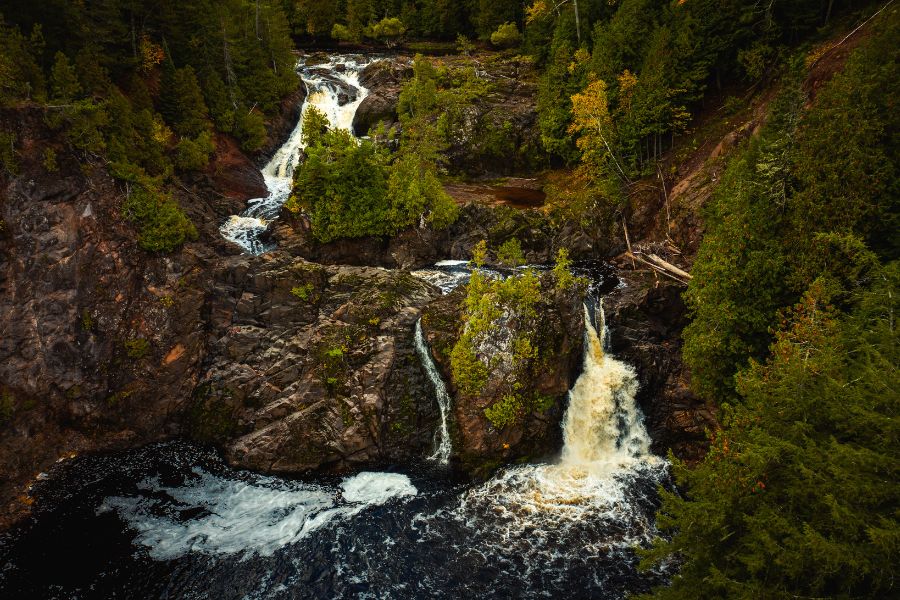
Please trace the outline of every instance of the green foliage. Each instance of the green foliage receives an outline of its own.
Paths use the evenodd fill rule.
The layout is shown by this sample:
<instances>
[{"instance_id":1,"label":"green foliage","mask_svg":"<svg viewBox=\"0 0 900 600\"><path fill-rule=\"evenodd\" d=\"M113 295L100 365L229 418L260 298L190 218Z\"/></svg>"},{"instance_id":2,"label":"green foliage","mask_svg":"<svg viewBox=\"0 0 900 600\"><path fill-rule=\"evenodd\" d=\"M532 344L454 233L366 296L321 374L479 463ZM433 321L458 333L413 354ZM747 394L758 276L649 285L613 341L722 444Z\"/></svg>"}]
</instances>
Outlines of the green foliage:
<instances>
[{"instance_id":1,"label":"green foliage","mask_svg":"<svg viewBox=\"0 0 900 600\"><path fill-rule=\"evenodd\" d=\"M490 40L493 45L500 48L512 48L520 45L522 38L518 28L515 23L507 22L498 27L490 36Z\"/></svg>"},{"instance_id":2,"label":"green foliage","mask_svg":"<svg viewBox=\"0 0 900 600\"><path fill-rule=\"evenodd\" d=\"M309 214L313 233L319 241L326 242L343 237L360 237L370 235L386 235L392 232L390 217L390 200L388 196L388 158L385 152L368 141L357 142L347 130L334 130L326 132L317 144L307 148L307 159L295 172L292 206L301 208Z\"/></svg>"},{"instance_id":3,"label":"green foliage","mask_svg":"<svg viewBox=\"0 0 900 600\"><path fill-rule=\"evenodd\" d=\"M298 286L293 287L291 290L291 294L305 302L309 301L312 297L315 286L311 283L305 283L305 284Z\"/></svg>"},{"instance_id":4,"label":"green foliage","mask_svg":"<svg viewBox=\"0 0 900 600\"><path fill-rule=\"evenodd\" d=\"M193 224L174 199L170 195L137 184L131 190L123 206L123 214L139 228L138 242L142 249L152 252L171 252L190 240L197 239L197 232Z\"/></svg>"},{"instance_id":5,"label":"green foliage","mask_svg":"<svg viewBox=\"0 0 900 600\"><path fill-rule=\"evenodd\" d=\"M324 333L322 338L313 349L312 353L316 361L316 371L320 379L331 395L337 397L346 393L346 383L352 366L348 362L348 358L351 348L351 333L345 328L336 327Z\"/></svg>"},{"instance_id":6,"label":"green foliage","mask_svg":"<svg viewBox=\"0 0 900 600\"><path fill-rule=\"evenodd\" d=\"M497 252L497 257L498 261L505 266L512 267L517 267L525 264L525 260L519 240L514 237L505 241L499 248Z\"/></svg>"},{"instance_id":7,"label":"green foliage","mask_svg":"<svg viewBox=\"0 0 900 600\"><path fill-rule=\"evenodd\" d=\"M503 367L511 373L502 397L486 409L485 416L499 430L513 423L528 409L546 409L546 399L523 392L519 380L527 376L537 364L539 352L534 340L538 326L539 315L537 308L542 298L541 282L533 268L504 279L492 279L477 270L484 264L488 250L484 240L474 247L472 265L474 269L469 282L463 308L463 324L459 338L450 353L450 366L454 383L462 394L473 395L481 394L491 371L498 367L497 357L488 355L491 344L485 343L495 338L499 329L510 327L510 323L516 323L515 335L510 341L510 364ZM514 250L510 244L506 251Z\"/></svg>"},{"instance_id":8,"label":"green foliage","mask_svg":"<svg viewBox=\"0 0 900 600\"><path fill-rule=\"evenodd\" d=\"M58 166L56 158L56 153L54 149L49 147L44 149L43 154L43 158L42 163L45 169L50 173L54 173L58 171Z\"/></svg>"},{"instance_id":9,"label":"green foliage","mask_svg":"<svg viewBox=\"0 0 900 600\"><path fill-rule=\"evenodd\" d=\"M722 429L714 433L709 454L695 469L674 461L679 493L664 493L658 525L669 535L646 554L646 566L678 556L681 568L670 585L654 592L656 598L705 598L890 597L894 591L893 566L899 559L900 431L897 424L900 352L895 319L900 268L896 255L896 205L897 136L882 135L896 126L897 112L882 97L897 92L898 74L884 64L896 60L899 17L896 11L873 23L872 35L851 54L844 71L822 87L809 108L798 84L787 81L760 136L732 159L708 210L707 229L686 297L694 318L685 335L684 355L699 393L722 404Z\"/></svg>"},{"instance_id":10,"label":"green foliage","mask_svg":"<svg viewBox=\"0 0 900 600\"><path fill-rule=\"evenodd\" d=\"M899 529L896 508L900 500L900 430L897 423L900 355L895 322L900 266L895 260L873 280L873 287L857 295L854 309L844 316L829 304L834 285L818 279L788 315L771 348L771 355L765 364L754 363L738 377L739 402L728 409L723 431L716 435L708 457L694 470L676 462L676 475L683 494L665 493L660 518L661 527L674 533L670 541L660 541L647 557L648 564L675 553L685 559L671 587L658 589L655 598L701 598L889 597L894 586L891 575L898 558Z\"/></svg>"},{"instance_id":11,"label":"green foliage","mask_svg":"<svg viewBox=\"0 0 900 600\"><path fill-rule=\"evenodd\" d=\"M128 357L134 360L139 360L149 355L150 347L149 341L143 338L131 338L126 340L123 345L126 351Z\"/></svg>"},{"instance_id":12,"label":"green foliage","mask_svg":"<svg viewBox=\"0 0 900 600\"><path fill-rule=\"evenodd\" d=\"M779 309L792 304L820 274L860 253L852 248L852 238L857 236L884 259L896 258L897 189L898 147L895 139L881 134L898 126L896 109L882 99L900 88L896 70L883 68L885 54L896 56L896 49L886 41L897 35L897 17L882 24L880 33L854 52L843 71L821 89L815 105L803 112L804 99L797 83L789 84L775 104L767 128L748 147L730 161L705 215L707 232L692 272L693 278L686 297L694 319L685 331L684 355L692 370L692 380L698 392L709 398L727 398L734 390L733 375L751 358L762 360L771 341L770 328Z\"/></svg>"},{"instance_id":13,"label":"green foliage","mask_svg":"<svg viewBox=\"0 0 900 600\"><path fill-rule=\"evenodd\" d=\"M306 147L313 147L323 142L323 136L329 130L330 126L328 118L325 114L314 106L309 106L306 110L303 116L303 128L301 138L302 143Z\"/></svg>"},{"instance_id":14,"label":"green foliage","mask_svg":"<svg viewBox=\"0 0 900 600\"><path fill-rule=\"evenodd\" d=\"M293 193L286 206L293 212L306 211L311 220L313 233L320 242L327 242L338 238L393 235L406 227L428 223L436 229L442 229L454 222L458 214L458 207L444 190L438 176L437 167L439 145L434 127L422 121L409 122L397 153L392 157L385 148L370 140L357 141L347 130L328 130L325 115L311 108L304 117L304 140L307 144L307 158L295 172Z\"/></svg>"},{"instance_id":15,"label":"green foliage","mask_svg":"<svg viewBox=\"0 0 900 600\"><path fill-rule=\"evenodd\" d=\"M406 27L400 19L396 17L385 17L384 19L367 27L364 33L367 37L374 39L383 43L390 48L395 46L406 31Z\"/></svg>"},{"instance_id":16,"label":"green foliage","mask_svg":"<svg viewBox=\"0 0 900 600\"><path fill-rule=\"evenodd\" d=\"M566 291L576 287L586 288L588 284L587 278L581 277L575 277L571 270L572 261L569 257L569 251L565 248L560 248L557 253L556 260L552 271L557 291Z\"/></svg>"},{"instance_id":17,"label":"green foliage","mask_svg":"<svg viewBox=\"0 0 900 600\"><path fill-rule=\"evenodd\" d=\"M331 37L339 41L352 42L359 42L359 34L353 32L345 25L339 23L335 23L331 31Z\"/></svg>"},{"instance_id":18,"label":"green foliage","mask_svg":"<svg viewBox=\"0 0 900 600\"><path fill-rule=\"evenodd\" d=\"M401 91L398 104L398 112L404 129L411 128L421 131L431 125L436 127L438 138L432 141L435 152L449 144L452 139L458 138L468 125L467 120L468 109L477 101L491 92L491 85L484 79L478 76L473 66L460 68L437 67L422 55L416 55L413 66L414 77L405 83Z\"/></svg>"},{"instance_id":19,"label":"green foliage","mask_svg":"<svg viewBox=\"0 0 900 600\"><path fill-rule=\"evenodd\" d=\"M44 75L35 57L42 54L44 47L42 31L40 25L35 25L29 38L24 37L17 27L7 25L1 13L0 15L0 105L10 105L21 99L43 100L46 96Z\"/></svg>"},{"instance_id":20,"label":"green foliage","mask_svg":"<svg viewBox=\"0 0 900 600\"><path fill-rule=\"evenodd\" d=\"M73 65L70 62L67 56L61 52L57 52L54 59L54 63L51 69L50 76L50 95L51 101L62 103L70 102L77 98L81 93L82 89Z\"/></svg>"},{"instance_id":21,"label":"green foliage","mask_svg":"<svg viewBox=\"0 0 900 600\"><path fill-rule=\"evenodd\" d=\"M212 7L199 2L158 3L150 7L124 0L105 0L101 2L54 2L20 3L7 17L16 27L33 29L28 40L15 27L0 26L5 30L0 55L16 65L11 74L19 81L9 89L14 96L41 98L44 94L43 75L33 65L52 62L47 57L56 57L50 73L55 87L50 91L56 100L75 99L83 92L99 100L105 98L114 87L111 82L131 82L135 77L150 78L162 66L163 74L158 104L173 130L194 138L209 125L204 123L209 112L222 132L231 131L229 112L247 112L252 106L269 115L278 109L279 100L297 86L289 27L281 0L229 0ZM0 58L0 102L3 96L5 59ZM152 107L141 105L138 110Z\"/></svg>"},{"instance_id":22,"label":"green foliage","mask_svg":"<svg viewBox=\"0 0 900 600\"><path fill-rule=\"evenodd\" d=\"M88 308L85 307L82 311L81 320L81 325L83 330L87 332L93 331L96 325L96 323Z\"/></svg>"},{"instance_id":23,"label":"green foliage","mask_svg":"<svg viewBox=\"0 0 900 600\"><path fill-rule=\"evenodd\" d=\"M18 172L19 167L15 149L16 137L15 133L11 132L0 131L0 165L7 174L14 175Z\"/></svg>"},{"instance_id":24,"label":"green foliage","mask_svg":"<svg viewBox=\"0 0 900 600\"><path fill-rule=\"evenodd\" d=\"M208 131L203 131L193 140L187 137L182 138L177 145L176 150L175 163L178 169L185 171L196 171L204 169L207 165L209 161L209 157L215 150L215 146Z\"/></svg>"},{"instance_id":25,"label":"green foliage","mask_svg":"<svg viewBox=\"0 0 900 600\"><path fill-rule=\"evenodd\" d=\"M160 111L175 132L183 136L194 137L198 136L209 128L208 117L208 112L202 92L193 68L189 66L177 69L170 65L163 72Z\"/></svg>"},{"instance_id":26,"label":"green foliage","mask_svg":"<svg viewBox=\"0 0 900 600\"><path fill-rule=\"evenodd\" d=\"M508 394L484 410L484 413L487 418L496 429L501 429L516 422L522 411L522 403L520 398L513 394Z\"/></svg>"},{"instance_id":27,"label":"green foliage","mask_svg":"<svg viewBox=\"0 0 900 600\"><path fill-rule=\"evenodd\" d=\"M253 110L249 112L240 112L235 116L233 133L240 143L242 149L249 152L255 151L263 146L267 138L267 133L263 116Z\"/></svg>"},{"instance_id":28,"label":"green foliage","mask_svg":"<svg viewBox=\"0 0 900 600\"><path fill-rule=\"evenodd\" d=\"M473 42L466 36L462 34L458 34L456 41L456 51L460 54L465 56L469 56L474 52L476 48Z\"/></svg>"},{"instance_id":29,"label":"green foliage","mask_svg":"<svg viewBox=\"0 0 900 600\"><path fill-rule=\"evenodd\" d=\"M0 392L0 424L4 424L10 421L16 412L16 402L14 397L8 390L4 389Z\"/></svg>"}]
</instances>

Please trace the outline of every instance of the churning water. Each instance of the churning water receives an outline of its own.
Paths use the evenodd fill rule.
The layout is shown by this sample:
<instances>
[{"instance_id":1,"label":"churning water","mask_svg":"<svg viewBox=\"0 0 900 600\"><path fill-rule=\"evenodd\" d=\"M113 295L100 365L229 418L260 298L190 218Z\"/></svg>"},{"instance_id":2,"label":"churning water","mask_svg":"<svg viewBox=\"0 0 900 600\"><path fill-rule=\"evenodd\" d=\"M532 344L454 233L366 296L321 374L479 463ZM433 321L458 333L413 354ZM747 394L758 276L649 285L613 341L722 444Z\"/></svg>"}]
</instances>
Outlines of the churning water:
<instances>
[{"instance_id":1,"label":"churning water","mask_svg":"<svg viewBox=\"0 0 900 600\"><path fill-rule=\"evenodd\" d=\"M80 458L58 466L38 487L39 507L34 520L0 538L0 595L7 597L110 598L407 598L471 596L493 598L522 597L619 598L665 580L665 572L637 574L635 549L653 539L658 485L667 482L666 462L648 453L649 441L633 398L637 387L633 371L605 350L601 307L595 324L587 316L584 371L572 389L563 425L565 444L559 462L505 467L487 482L460 481L428 460L413 468L378 473L364 472L350 477L298 480L240 472L227 467L215 452L182 442L159 444L121 454Z\"/></svg>"},{"instance_id":2,"label":"churning water","mask_svg":"<svg viewBox=\"0 0 900 600\"><path fill-rule=\"evenodd\" d=\"M238 244L248 253L261 254L275 247L263 239L270 222L277 218L291 191L293 172L299 160L302 148L303 122L301 118L287 141L273 156L262 172L269 193L266 197L250 200L245 211L239 215L233 215L219 228L223 237ZM298 70L308 92L300 113L304 115L308 107L315 107L326 115L332 127L350 130L357 109L368 94L368 90L360 85L359 78L362 71L373 59L358 55L332 55L327 63L308 64L301 61Z\"/></svg>"}]
</instances>

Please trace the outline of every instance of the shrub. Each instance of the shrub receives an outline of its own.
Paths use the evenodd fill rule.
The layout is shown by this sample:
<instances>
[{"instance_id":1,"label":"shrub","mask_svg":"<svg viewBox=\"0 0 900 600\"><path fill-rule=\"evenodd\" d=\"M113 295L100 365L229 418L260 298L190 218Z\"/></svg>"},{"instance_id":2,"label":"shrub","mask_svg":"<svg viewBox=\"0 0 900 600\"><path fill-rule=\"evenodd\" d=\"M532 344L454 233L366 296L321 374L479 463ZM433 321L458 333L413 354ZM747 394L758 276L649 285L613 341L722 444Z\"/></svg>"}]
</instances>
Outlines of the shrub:
<instances>
[{"instance_id":1,"label":"shrub","mask_svg":"<svg viewBox=\"0 0 900 600\"><path fill-rule=\"evenodd\" d=\"M123 343L128 357L134 360L138 360L145 357L149 353L150 345L146 339L142 338L130 338Z\"/></svg>"},{"instance_id":2,"label":"shrub","mask_svg":"<svg viewBox=\"0 0 900 600\"><path fill-rule=\"evenodd\" d=\"M58 171L58 166L56 158L56 153L54 149L50 148L45 148L43 152L43 159L42 163L45 169L50 173L54 173Z\"/></svg>"},{"instance_id":3,"label":"shrub","mask_svg":"<svg viewBox=\"0 0 900 600\"><path fill-rule=\"evenodd\" d=\"M520 45L521 41L521 35L516 25L510 21L500 25L497 30L492 33L490 37L491 42L494 46L502 48L511 48Z\"/></svg>"},{"instance_id":4,"label":"shrub","mask_svg":"<svg viewBox=\"0 0 900 600\"><path fill-rule=\"evenodd\" d=\"M209 157L211 153L215 151L215 146L208 131L203 131L197 138L193 140L187 137L182 138L177 145L175 161L177 168L183 171L199 171L206 167L209 162Z\"/></svg>"},{"instance_id":5,"label":"shrub","mask_svg":"<svg viewBox=\"0 0 900 600\"><path fill-rule=\"evenodd\" d=\"M291 293L296 297L304 301L309 301L311 297L314 290L314 287L312 283L307 283L300 286L296 286L291 289Z\"/></svg>"},{"instance_id":6,"label":"shrub","mask_svg":"<svg viewBox=\"0 0 900 600\"><path fill-rule=\"evenodd\" d=\"M233 133L240 143L241 148L246 151L251 152L258 150L264 145L267 139L267 132L263 116L253 111L244 113L242 110L235 118Z\"/></svg>"},{"instance_id":7,"label":"shrub","mask_svg":"<svg viewBox=\"0 0 900 600\"><path fill-rule=\"evenodd\" d=\"M525 260L519 240L516 238L510 238L501 245L497 253L497 258L500 263L509 267L517 267L525 264Z\"/></svg>"},{"instance_id":8,"label":"shrub","mask_svg":"<svg viewBox=\"0 0 900 600\"><path fill-rule=\"evenodd\" d=\"M406 31L406 27L400 19L395 17L385 18L378 22L366 28L365 32L365 36L375 39L384 43L389 47L394 47Z\"/></svg>"},{"instance_id":9,"label":"shrub","mask_svg":"<svg viewBox=\"0 0 900 600\"><path fill-rule=\"evenodd\" d=\"M153 252L171 252L186 242L197 238L196 228L177 203L168 195L138 185L132 189L123 206L123 211L126 217L137 225L139 229L138 242L142 249Z\"/></svg>"}]
</instances>

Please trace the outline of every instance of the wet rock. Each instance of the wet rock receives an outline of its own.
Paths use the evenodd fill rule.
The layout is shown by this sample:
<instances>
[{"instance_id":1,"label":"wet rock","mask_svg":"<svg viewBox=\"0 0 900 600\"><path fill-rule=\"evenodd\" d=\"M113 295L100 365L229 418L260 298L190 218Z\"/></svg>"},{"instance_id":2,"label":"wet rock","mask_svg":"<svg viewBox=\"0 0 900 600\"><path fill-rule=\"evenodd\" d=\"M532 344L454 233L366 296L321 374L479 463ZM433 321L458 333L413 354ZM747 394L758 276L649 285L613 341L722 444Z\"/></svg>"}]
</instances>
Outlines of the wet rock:
<instances>
[{"instance_id":1,"label":"wet rock","mask_svg":"<svg viewBox=\"0 0 900 600\"><path fill-rule=\"evenodd\" d=\"M559 293L555 288L549 275L542 278L542 299L536 310L539 317L532 319L514 315L504 315L478 350L490 363L488 379L480 393L472 395L461 392L450 370L450 355L461 334L462 306L466 291L460 288L434 302L425 309L422 324L435 361L443 373L453 397L453 415L452 428L455 459L468 471L484 474L501 463L517 459L545 457L558 451L561 446L561 422L565 409L568 391L580 372L583 356L584 323L581 292L576 289ZM515 422L498 428L487 418L484 411L508 395L513 379L524 398L523 410ZM527 373L518 373L512 357L514 340L518 333L530 332L540 357L553 357L549 360L538 360Z\"/></svg>"},{"instance_id":2,"label":"wet rock","mask_svg":"<svg viewBox=\"0 0 900 600\"><path fill-rule=\"evenodd\" d=\"M236 257L224 262L217 271L211 310L210 354L200 386L204 408L191 415L191 431L223 445L230 463L262 471L299 472L315 469L345 470L351 466L422 455L431 442L437 416L435 404L415 354L412 330L423 306L438 296L440 290L407 274L373 267L321 266L278 252L258 258Z\"/></svg>"},{"instance_id":3,"label":"wet rock","mask_svg":"<svg viewBox=\"0 0 900 600\"><path fill-rule=\"evenodd\" d=\"M717 425L715 408L705 403L694 395L689 388L689 374L681 358L681 332L687 322L684 303L680 297L684 287L674 283L656 279L652 274L630 272L623 269L619 272L623 283L604 299L604 307L611 332L612 350L616 356L635 367L640 383L637 399L646 417L646 427L653 441L653 451L662 455L671 448L676 456L691 461L701 459L707 447L705 431L715 429Z\"/></svg>"},{"instance_id":4,"label":"wet rock","mask_svg":"<svg viewBox=\"0 0 900 600\"><path fill-rule=\"evenodd\" d=\"M0 469L4 474L4 485L0 486L0 523L27 507L15 499L27 479L54 461L71 453L133 445L171 435L177 430L170 416L178 412L194 387L205 348L199 326L204 298L204 270L215 257L203 240L219 235L201 225L206 222L215 223L223 206L191 191L177 191L175 196L196 223L202 240L166 257L148 253L138 248L134 226L121 215L126 190L109 176L103 164L78 159L60 142L59 133L48 129L40 108L0 110L0 129L17 132L17 176L0 175L0 395L7 408L0 423ZM46 148L56 149L58 170L50 174L42 163Z\"/></svg>"},{"instance_id":5,"label":"wet rock","mask_svg":"<svg viewBox=\"0 0 900 600\"><path fill-rule=\"evenodd\" d=\"M279 110L267 123L268 136L264 145L255 155L256 162L258 167L264 166L274 154L287 140L302 116L301 111L304 101L307 95L307 89L298 75L298 88L281 101Z\"/></svg>"},{"instance_id":6,"label":"wet rock","mask_svg":"<svg viewBox=\"0 0 900 600\"><path fill-rule=\"evenodd\" d=\"M413 75L409 59L398 57L379 61L370 64L360 74L360 84L368 90L369 94L361 103L354 117L353 124L353 130L356 136L364 136L375 126L381 123L391 126L398 120L397 107L400 93L403 83Z\"/></svg>"}]
</instances>

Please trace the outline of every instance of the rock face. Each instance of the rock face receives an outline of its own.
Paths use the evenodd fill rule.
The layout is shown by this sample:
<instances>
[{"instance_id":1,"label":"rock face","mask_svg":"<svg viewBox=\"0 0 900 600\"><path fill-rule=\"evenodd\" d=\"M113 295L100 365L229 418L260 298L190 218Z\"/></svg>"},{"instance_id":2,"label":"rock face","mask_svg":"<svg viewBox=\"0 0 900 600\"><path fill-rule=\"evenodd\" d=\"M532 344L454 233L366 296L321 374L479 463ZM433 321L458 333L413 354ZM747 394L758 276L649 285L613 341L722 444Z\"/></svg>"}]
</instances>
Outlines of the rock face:
<instances>
[{"instance_id":1,"label":"rock face","mask_svg":"<svg viewBox=\"0 0 900 600\"><path fill-rule=\"evenodd\" d=\"M421 456L431 441L437 419L435 402L420 367L413 344L413 329L423 306L438 296L440 290L406 273L370 267L322 267L278 252L258 258L235 257L219 265L210 313L210 357L189 418L193 436L224 444L230 463L262 471L299 472L322 468L341 470L351 466Z\"/></svg>"},{"instance_id":2,"label":"rock face","mask_svg":"<svg viewBox=\"0 0 900 600\"><path fill-rule=\"evenodd\" d=\"M681 331L686 324L685 306L681 298L682 287L676 284L657 280L648 273L629 273L623 270L619 273L625 282L604 298L604 307L611 332L612 350L615 355L635 367L641 384L637 399L645 415L647 429L653 441L653 451L662 454L670 447L679 458L691 461L701 459L707 445L705 430L714 430L717 426L715 409L696 397L689 389L689 376L681 357Z\"/></svg>"},{"instance_id":3,"label":"rock face","mask_svg":"<svg viewBox=\"0 0 900 600\"><path fill-rule=\"evenodd\" d=\"M488 206L481 204L470 203L462 206L458 220L446 230L436 231L428 226L407 229L390 238L372 237L335 241L324 244L317 242L311 233L309 221L304 216L297 217L284 210L279 220L273 224L272 235L280 248L294 256L325 264L376 265L387 268L414 269L429 266L440 260L469 260L473 248L480 240L487 240L490 249L498 249L507 239L516 238L520 242L526 262L533 264L545 264L552 263L559 248L568 248L573 259L607 256L615 243L599 231L589 231L576 224L565 223L559 227L538 210L523 210L505 206Z\"/></svg>"},{"instance_id":4,"label":"rock face","mask_svg":"<svg viewBox=\"0 0 900 600\"><path fill-rule=\"evenodd\" d=\"M278 113L266 124L269 134L265 143L254 155L258 168L263 167L277 150L287 141L302 115L301 110L307 95L306 87L301 80L296 91L282 99Z\"/></svg>"},{"instance_id":5,"label":"rock face","mask_svg":"<svg viewBox=\"0 0 900 600\"><path fill-rule=\"evenodd\" d=\"M367 135L371 128L382 122L389 127L398 121L397 107L402 86L405 81L413 76L410 60L398 57L375 62L367 66L361 73L359 79L361 85L370 91L368 96L361 102L353 119L353 130L355 135L360 136Z\"/></svg>"},{"instance_id":6,"label":"rock face","mask_svg":"<svg viewBox=\"0 0 900 600\"><path fill-rule=\"evenodd\" d=\"M462 393L453 378L450 367L450 355L461 333L462 305L466 292L462 287L434 302L424 310L423 329L436 363L443 373L453 396L452 432L455 456L465 469L477 473L484 473L503 461L540 457L555 453L561 446L561 422L567 403L568 391L580 372L583 356L584 326L582 295L578 290L556 292L549 275L542 280L542 300L537 308L538 319L502 318L478 352L484 352L491 364L487 381L480 393L473 395ZM485 409L500 401L509 392L511 379L516 379L523 394L541 398L540 406L526 402L524 410L514 422L499 428L495 427L485 414ZM511 359L515 335L524 330L532 331L539 358L526 374L516 373Z\"/></svg>"},{"instance_id":7,"label":"rock face","mask_svg":"<svg viewBox=\"0 0 900 600\"><path fill-rule=\"evenodd\" d=\"M7 483L0 487L0 521L24 507L11 498L26 480L58 457L76 452L138 444L174 433L173 414L177 413L195 385L205 348L199 325L204 296L204 273L216 256L208 241L216 228L198 227L201 239L168 258L151 255L138 248L134 228L119 212L125 193L107 174L103 165L76 160L58 141L58 134L47 129L42 111L35 108L0 111L0 130L17 132L17 176L0 178L0 386L4 408L0 422L0 468ZM217 205L185 194L177 197L196 223L216 223L227 203ZM41 156L48 147L56 149L58 170L48 173Z\"/></svg>"}]
</instances>

